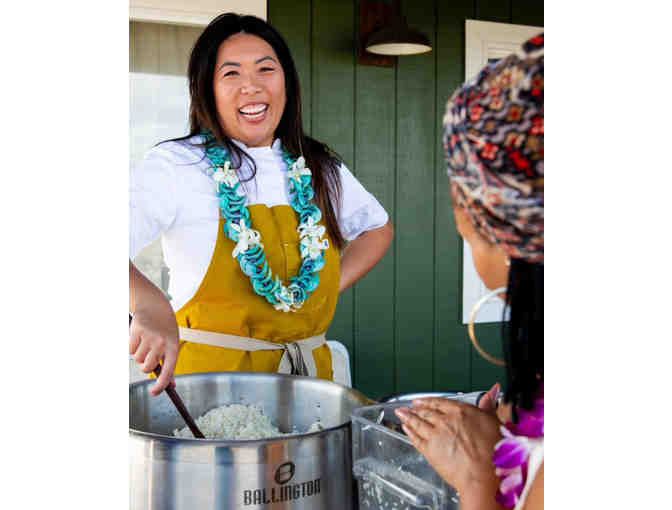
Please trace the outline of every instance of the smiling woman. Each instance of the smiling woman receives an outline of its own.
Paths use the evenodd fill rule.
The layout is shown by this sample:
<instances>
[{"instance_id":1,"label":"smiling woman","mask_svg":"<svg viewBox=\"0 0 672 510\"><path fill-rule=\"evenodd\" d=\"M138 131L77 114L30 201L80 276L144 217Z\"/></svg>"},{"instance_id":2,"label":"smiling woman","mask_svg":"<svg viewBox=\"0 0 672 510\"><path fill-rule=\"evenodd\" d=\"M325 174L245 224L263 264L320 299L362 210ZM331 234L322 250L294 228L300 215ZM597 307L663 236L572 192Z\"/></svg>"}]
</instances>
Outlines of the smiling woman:
<instances>
[{"instance_id":1,"label":"smiling woman","mask_svg":"<svg viewBox=\"0 0 672 510\"><path fill-rule=\"evenodd\" d=\"M366 274L386 252L394 234L388 215L375 198L364 189L330 147L303 134L298 76L287 45L275 29L259 18L228 13L215 18L196 41L189 62L190 134L158 144L131 175L130 258L160 235L170 275L171 302L129 262L131 326L130 350L147 374L162 360L165 369L152 392L161 392L174 373L225 371L281 371L332 379L331 355L324 336L334 313L339 293Z\"/></svg>"},{"instance_id":2,"label":"smiling woman","mask_svg":"<svg viewBox=\"0 0 672 510\"><path fill-rule=\"evenodd\" d=\"M232 36L221 45L218 51L213 83L215 101L219 120L225 132L231 137L244 143L249 147L268 146L272 144L275 130L284 111L286 98L284 74L273 49L264 39L243 32Z\"/></svg>"}]
</instances>

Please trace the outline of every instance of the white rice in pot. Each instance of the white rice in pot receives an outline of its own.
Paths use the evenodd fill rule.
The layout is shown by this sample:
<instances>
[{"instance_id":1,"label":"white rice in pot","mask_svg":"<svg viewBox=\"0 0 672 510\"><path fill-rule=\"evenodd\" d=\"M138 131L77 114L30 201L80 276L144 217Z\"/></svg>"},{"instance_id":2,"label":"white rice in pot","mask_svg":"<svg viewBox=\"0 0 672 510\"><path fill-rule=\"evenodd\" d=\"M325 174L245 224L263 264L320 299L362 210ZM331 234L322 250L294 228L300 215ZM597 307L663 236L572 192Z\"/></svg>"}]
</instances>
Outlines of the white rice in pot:
<instances>
[{"instance_id":1,"label":"white rice in pot","mask_svg":"<svg viewBox=\"0 0 672 510\"><path fill-rule=\"evenodd\" d=\"M232 404L215 408L194 420L206 439L242 440L259 439L281 436L293 435L301 432L287 434L280 432L278 428L272 425L269 418L257 407L238 404ZM176 437L194 438L192 433L187 426L181 429L175 429L172 434ZM309 427L306 433L314 432L324 429L317 421Z\"/></svg>"}]
</instances>

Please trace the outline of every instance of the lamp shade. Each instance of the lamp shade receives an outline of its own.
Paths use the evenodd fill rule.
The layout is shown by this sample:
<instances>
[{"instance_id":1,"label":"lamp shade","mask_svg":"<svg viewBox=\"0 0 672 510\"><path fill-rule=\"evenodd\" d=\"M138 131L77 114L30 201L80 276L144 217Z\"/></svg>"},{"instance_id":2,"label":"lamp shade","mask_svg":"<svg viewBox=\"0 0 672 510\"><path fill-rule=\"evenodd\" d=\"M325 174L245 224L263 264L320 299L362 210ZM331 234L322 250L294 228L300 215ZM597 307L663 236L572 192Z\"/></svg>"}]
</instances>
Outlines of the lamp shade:
<instances>
[{"instance_id":1,"label":"lamp shade","mask_svg":"<svg viewBox=\"0 0 672 510\"><path fill-rule=\"evenodd\" d=\"M404 19L398 19L391 25L383 28L373 33L368 39L366 43L366 51L377 54L386 55L408 55L424 53L432 50L431 44L426 36L418 31L409 28Z\"/></svg>"}]
</instances>

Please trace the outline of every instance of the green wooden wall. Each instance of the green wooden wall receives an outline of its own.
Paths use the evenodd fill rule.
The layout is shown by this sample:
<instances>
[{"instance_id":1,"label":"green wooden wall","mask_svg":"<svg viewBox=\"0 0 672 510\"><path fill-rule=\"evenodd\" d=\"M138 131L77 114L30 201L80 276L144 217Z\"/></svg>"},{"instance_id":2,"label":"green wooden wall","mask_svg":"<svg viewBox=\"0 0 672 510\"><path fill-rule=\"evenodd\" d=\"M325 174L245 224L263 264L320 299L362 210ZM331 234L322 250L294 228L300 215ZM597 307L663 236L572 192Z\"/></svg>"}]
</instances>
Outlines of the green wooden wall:
<instances>
[{"instance_id":1,"label":"green wooden wall","mask_svg":"<svg viewBox=\"0 0 672 510\"><path fill-rule=\"evenodd\" d=\"M402 10L410 25L423 31L432 40L433 52L399 58L395 68L358 65L356 47L359 34L359 0L268 0L268 20L284 35L294 55L301 81L305 130L337 151L365 187L374 194L390 214L397 234L389 252L366 277L341 296L335 319L326 337L344 342L350 353L354 387L375 399L394 392L427 391L469 391L488 387L496 380L503 381L503 370L484 361L471 347L461 317L462 242L455 230L441 146L441 121L447 99L464 78L464 55L465 19L471 19L543 26L543 0L402 0ZM492 353L500 354L500 324L478 324L476 332L481 344Z\"/></svg>"}]
</instances>

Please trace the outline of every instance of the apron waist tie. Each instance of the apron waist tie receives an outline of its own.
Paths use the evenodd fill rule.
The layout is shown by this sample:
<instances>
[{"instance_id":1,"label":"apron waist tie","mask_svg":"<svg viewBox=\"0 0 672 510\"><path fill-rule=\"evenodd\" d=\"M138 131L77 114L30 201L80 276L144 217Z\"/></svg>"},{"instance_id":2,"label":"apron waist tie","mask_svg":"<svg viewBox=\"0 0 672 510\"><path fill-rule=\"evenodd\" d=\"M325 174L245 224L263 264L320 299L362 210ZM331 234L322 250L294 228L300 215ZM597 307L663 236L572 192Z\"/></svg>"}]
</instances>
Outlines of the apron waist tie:
<instances>
[{"instance_id":1,"label":"apron waist tie","mask_svg":"<svg viewBox=\"0 0 672 510\"><path fill-rule=\"evenodd\" d=\"M315 377L317 376L317 370L312 352L312 350L326 343L326 337L325 333L311 337L282 344L270 342L264 340L209 331L188 328L179 326L179 338L186 341L203 344L245 351L274 350L284 350L277 373L283 373Z\"/></svg>"}]
</instances>

